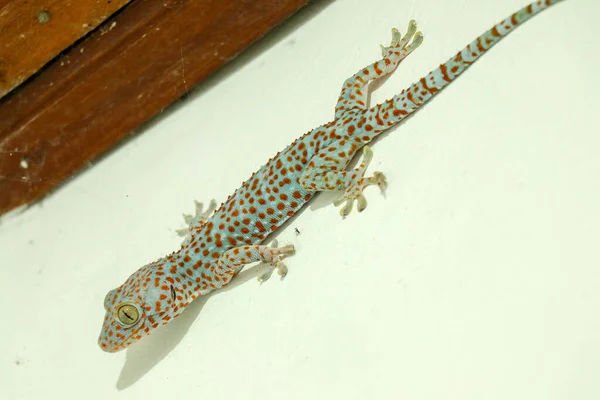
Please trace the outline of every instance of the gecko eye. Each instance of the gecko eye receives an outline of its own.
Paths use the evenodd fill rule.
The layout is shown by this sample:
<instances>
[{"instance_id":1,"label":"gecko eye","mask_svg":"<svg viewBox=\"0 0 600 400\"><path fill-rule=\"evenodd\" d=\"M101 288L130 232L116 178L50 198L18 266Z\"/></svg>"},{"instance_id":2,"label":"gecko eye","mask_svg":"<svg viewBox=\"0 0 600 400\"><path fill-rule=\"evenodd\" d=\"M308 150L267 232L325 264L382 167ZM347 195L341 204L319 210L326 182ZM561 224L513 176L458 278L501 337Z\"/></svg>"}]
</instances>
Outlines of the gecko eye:
<instances>
[{"instance_id":1,"label":"gecko eye","mask_svg":"<svg viewBox=\"0 0 600 400\"><path fill-rule=\"evenodd\" d=\"M134 325L139 321L140 317L140 311L137 305L130 303L125 303L118 306L117 312L117 320L122 326L126 327L130 327Z\"/></svg>"}]
</instances>

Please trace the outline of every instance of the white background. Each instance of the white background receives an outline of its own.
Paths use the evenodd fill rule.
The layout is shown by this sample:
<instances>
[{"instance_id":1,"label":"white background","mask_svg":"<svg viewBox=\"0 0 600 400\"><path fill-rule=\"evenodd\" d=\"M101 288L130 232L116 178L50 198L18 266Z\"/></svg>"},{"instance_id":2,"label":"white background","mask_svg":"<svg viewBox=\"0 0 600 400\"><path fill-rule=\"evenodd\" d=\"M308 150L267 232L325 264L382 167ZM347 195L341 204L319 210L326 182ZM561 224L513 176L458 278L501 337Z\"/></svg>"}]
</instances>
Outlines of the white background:
<instances>
[{"instance_id":1,"label":"white background","mask_svg":"<svg viewBox=\"0 0 600 400\"><path fill-rule=\"evenodd\" d=\"M372 170L385 171L390 185L385 197L368 188L369 208L342 221L328 196L321 196L278 234L278 242L296 244L298 254L288 259L289 277L258 285L256 267L241 274L228 288L193 303L182 316L127 351L107 355L96 344L104 313L102 302L107 291L121 284L138 267L178 248L180 241L174 230L184 227L181 212L193 212L193 199L223 201L249 174L296 137L330 119L343 80L380 56L379 43L388 43L392 26L404 30L409 19L416 19L425 36L424 43L372 97L373 104L392 96L443 62L493 24L527 3L522 0L339 0L314 3L229 64L131 139L38 205L2 219L0 227L0 399L174 399L185 398L210 399L598 399L600 351L600 212L600 123L598 118L600 3L594 0L567 0L534 18L500 43L426 107L375 143Z\"/></svg>"}]
</instances>

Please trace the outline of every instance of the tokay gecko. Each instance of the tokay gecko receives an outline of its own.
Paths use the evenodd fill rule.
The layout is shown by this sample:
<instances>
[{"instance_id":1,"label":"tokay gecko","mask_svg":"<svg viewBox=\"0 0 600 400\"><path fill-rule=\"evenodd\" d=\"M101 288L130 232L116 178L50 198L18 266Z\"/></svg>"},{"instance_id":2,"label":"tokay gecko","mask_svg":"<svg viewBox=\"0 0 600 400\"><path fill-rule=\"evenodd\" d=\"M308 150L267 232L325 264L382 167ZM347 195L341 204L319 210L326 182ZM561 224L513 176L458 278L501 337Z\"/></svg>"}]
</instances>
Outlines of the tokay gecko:
<instances>
[{"instance_id":1,"label":"tokay gecko","mask_svg":"<svg viewBox=\"0 0 600 400\"><path fill-rule=\"evenodd\" d=\"M368 82L392 73L401 62L421 44L423 37L411 20L404 36L393 28L391 44L382 48L382 59L360 70L344 82L335 110L335 119L301 136L272 158L246 181L219 207L212 201L206 211L196 202L196 217L186 216L190 228L185 230L185 240L179 250L142 267L127 279L124 284L108 293L103 301L106 312L98 343L104 351L115 352L125 348L176 317L195 299L227 284L247 263L266 262L270 267L258 279L264 281L276 270L283 277L288 270L281 259L294 253L294 246L273 247L262 243L268 235L301 209L317 192L339 190L344 193L334 202L343 217L348 215L355 205L360 212L368 205L362 190L369 186L377 186L383 191L386 187L386 177L380 172L374 172L372 176L363 176L374 154L367 144L376 136L405 118L424 104L461 74L486 51L519 25L560 0L538 0L513 14L484 33L446 62L391 99L368 108ZM362 148L362 161L356 169L345 170L353 157Z\"/></svg>"}]
</instances>

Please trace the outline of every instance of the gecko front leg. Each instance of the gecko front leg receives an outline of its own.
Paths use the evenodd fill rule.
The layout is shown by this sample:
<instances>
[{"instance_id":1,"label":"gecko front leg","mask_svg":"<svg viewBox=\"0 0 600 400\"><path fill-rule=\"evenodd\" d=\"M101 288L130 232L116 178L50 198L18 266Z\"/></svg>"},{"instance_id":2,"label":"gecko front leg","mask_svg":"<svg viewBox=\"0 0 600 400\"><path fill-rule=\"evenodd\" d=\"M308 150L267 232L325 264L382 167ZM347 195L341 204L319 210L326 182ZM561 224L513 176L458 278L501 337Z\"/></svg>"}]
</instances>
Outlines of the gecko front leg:
<instances>
[{"instance_id":1,"label":"gecko front leg","mask_svg":"<svg viewBox=\"0 0 600 400\"><path fill-rule=\"evenodd\" d=\"M218 260L215 272L220 275L228 275L231 277L241 270L246 264L257 262L269 263L269 268L265 273L258 277L259 282L263 282L269 279L273 272L277 270L278 274L283 278L288 272L287 266L282 262L282 259L295 253L295 249L293 245L289 245L278 247L275 241L273 246L261 245L248 245L236 247L228 250L222 254Z\"/></svg>"},{"instance_id":2,"label":"gecko front leg","mask_svg":"<svg viewBox=\"0 0 600 400\"><path fill-rule=\"evenodd\" d=\"M209 204L208 208L203 212L204 204L194 200L195 206L195 215L193 216L189 214L182 214L187 227L176 231L179 236L184 237L183 243L184 244L190 240L194 230L199 229L205 224L208 218L217 207L216 200L212 199Z\"/></svg>"}]
</instances>

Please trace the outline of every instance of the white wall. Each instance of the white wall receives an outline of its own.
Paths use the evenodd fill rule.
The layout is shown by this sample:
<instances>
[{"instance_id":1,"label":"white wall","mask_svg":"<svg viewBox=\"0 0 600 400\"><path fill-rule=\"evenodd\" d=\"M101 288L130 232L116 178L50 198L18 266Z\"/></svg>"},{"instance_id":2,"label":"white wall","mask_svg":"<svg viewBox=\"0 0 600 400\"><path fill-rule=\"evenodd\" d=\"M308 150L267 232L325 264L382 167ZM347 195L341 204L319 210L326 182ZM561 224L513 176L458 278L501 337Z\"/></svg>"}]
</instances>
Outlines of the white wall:
<instances>
[{"instance_id":1,"label":"white wall","mask_svg":"<svg viewBox=\"0 0 600 400\"><path fill-rule=\"evenodd\" d=\"M124 353L106 354L95 343L102 323L104 295L142 265L179 247L175 230L184 226L180 213L193 211L193 199L222 201L262 163L297 136L330 119L343 79L380 56L379 43L388 43L392 26L402 29L414 17L425 35L425 42L373 96L373 103L388 98L438 65L486 29L527 2L523 0L337 0L310 6L195 90L187 100L164 113L138 135L38 205L2 219L0 227L0 326L0 399L283 399L599 399L600 275L600 162L598 56L600 2L593 0L567 0L535 18L502 42L425 108L375 144L372 168L386 172L390 185L385 197L369 188L367 211L341 220L329 196L321 196L278 235L279 242L296 244L299 253L286 261L291 271L284 282L274 278L261 286L254 280L256 269L242 274L229 288L193 303L181 317Z\"/></svg>"}]
</instances>

